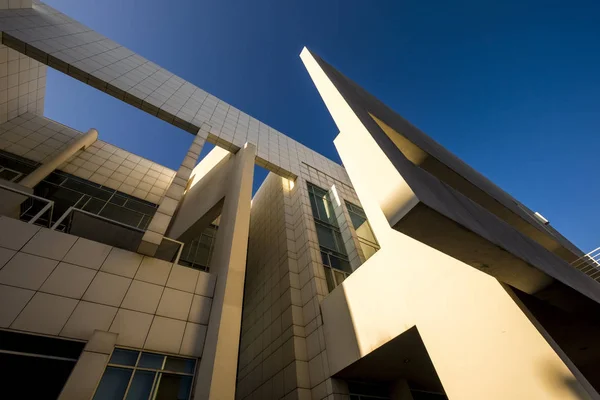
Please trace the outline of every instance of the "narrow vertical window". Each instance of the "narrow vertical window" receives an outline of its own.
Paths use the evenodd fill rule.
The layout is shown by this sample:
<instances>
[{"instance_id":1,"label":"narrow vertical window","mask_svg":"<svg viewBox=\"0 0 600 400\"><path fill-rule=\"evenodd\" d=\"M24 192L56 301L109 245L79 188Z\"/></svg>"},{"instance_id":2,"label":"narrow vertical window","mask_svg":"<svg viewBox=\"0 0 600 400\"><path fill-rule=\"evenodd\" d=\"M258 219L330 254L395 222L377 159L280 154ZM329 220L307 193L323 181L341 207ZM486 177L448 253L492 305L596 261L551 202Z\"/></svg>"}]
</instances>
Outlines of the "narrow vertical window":
<instances>
[{"instance_id":1,"label":"narrow vertical window","mask_svg":"<svg viewBox=\"0 0 600 400\"><path fill-rule=\"evenodd\" d=\"M362 208L347 201L345 201L347 209L349 213L351 221L357 235L361 248L366 259L369 259L380 247L371 228L364 211Z\"/></svg>"},{"instance_id":2,"label":"narrow vertical window","mask_svg":"<svg viewBox=\"0 0 600 400\"><path fill-rule=\"evenodd\" d=\"M322 261L329 291L330 291L338 285L352 272L335 215L333 205L330 198L329 193L325 190L308 183L308 188L310 201L320 248Z\"/></svg>"}]
</instances>

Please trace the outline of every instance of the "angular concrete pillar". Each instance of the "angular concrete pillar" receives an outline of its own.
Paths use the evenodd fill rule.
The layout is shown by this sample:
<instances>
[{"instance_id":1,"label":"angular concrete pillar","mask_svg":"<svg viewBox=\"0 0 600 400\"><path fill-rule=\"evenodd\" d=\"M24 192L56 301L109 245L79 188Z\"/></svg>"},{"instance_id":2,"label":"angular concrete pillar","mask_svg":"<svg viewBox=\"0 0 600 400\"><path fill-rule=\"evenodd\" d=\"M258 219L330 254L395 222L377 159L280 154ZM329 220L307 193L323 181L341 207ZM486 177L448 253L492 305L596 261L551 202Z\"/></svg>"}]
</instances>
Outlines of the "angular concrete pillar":
<instances>
[{"instance_id":1,"label":"angular concrete pillar","mask_svg":"<svg viewBox=\"0 0 600 400\"><path fill-rule=\"evenodd\" d=\"M58 399L61 400L89 400L92 396L103 374L106 365L117 340L118 334L96 330L86 345L64 387Z\"/></svg>"},{"instance_id":2,"label":"angular concrete pillar","mask_svg":"<svg viewBox=\"0 0 600 400\"><path fill-rule=\"evenodd\" d=\"M228 185L223 206L218 233L212 258L211 273L217 273L217 279L203 355L200 363L194 399L234 399L235 393L243 295L249 227L253 177L256 147L249 143L236 154L229 179L222 183Z\"/></svg>"},{"instance_id":3,"label":"angular concrete pillar","mask_svg":"<svg viewBox=\"0 0 600 400\"><path fill-rule=\"evenodd\" d=\"M138 248L138 252L150 256L154 256L161 242L187 186L191 173L194 168L207 138L209 129L207 126L203 126L194 139L177 173L160 204L147 229Z\"/></svg>"},{"instance_id":4,"label":"angular concrete pillar","mask_svg":"<svg viewBox=\"0 0 600 400\"><path fill-rule=\"evenodd\" d=\"M62 151L41 165L19 182L20 185L29 188L33 188L45 178L80 150L85 149L95 142L98 137L98 131L92 128L82 135L78 137L73 141Z\"/></svg>"}]
</instances>

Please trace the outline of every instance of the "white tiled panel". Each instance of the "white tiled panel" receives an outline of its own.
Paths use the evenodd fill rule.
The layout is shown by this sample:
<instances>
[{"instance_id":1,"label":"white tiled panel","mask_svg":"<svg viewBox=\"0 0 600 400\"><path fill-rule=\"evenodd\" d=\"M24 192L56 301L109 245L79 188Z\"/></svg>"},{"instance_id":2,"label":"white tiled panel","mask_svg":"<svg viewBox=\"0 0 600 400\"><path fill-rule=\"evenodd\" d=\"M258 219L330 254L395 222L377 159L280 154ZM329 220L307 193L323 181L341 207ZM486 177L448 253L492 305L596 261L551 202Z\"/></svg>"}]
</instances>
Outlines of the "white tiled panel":
<instances>
[{"instance_id":1,"label":"white tiled panel","mask_svg":"<svg viewBox=\"0 0 600 400\"><path fill-rule=\"evenodd\" d=\"M0 232L12 234L0 234L0 302L4 305L0 311L0 327L87 340L96 329L119 333L116 344L199 357L203 349L215 282L214 275L165 262L62 233L40 228L6 217L0 217Z\"/></svg>"},{"instance_id":2,"label":"white tiled panel","mask_svg":"<svg viewBox=\"0 0 600 400\"><path fill-rule=\"evenodd\" d=\"M79 152L58 168L71 174L154 203L158 204L168 188L176 173L175 171L109 144L98 140L85 150ZM25 113L0 125L0 149L26 158L34 161L43 163L60 152L82 133L50 119L30 113Z\"/></svg>"},{"instance_id":3,"label":"white tiled panel","mask_svg":"<svg viewBox=\"0 0 600 400\"><path fill-rule=\"evenodd\" d=\"M0 123L4 123L8 120L28 112L39 115L43 115L47 66L18 52L3 45L0 45Z\"/></svg>"},{"instance_id":4,"label":"white tiled panel","mask_svg":"<svg viewBox=\"0 0 600 400\"><path fill-rule=\"evenodd\" d=\"M299 175L301 163L307 163L344 182L349 182L347 174L341 166L190 83L88 28L56 10L42 3L35 3L32 9L0 11L0 30L8 34L3 38L6 44L57 69L129 103L145 111L192 133L206 135L209 141L227 149L236 150L248 142L257 146L257 163L280 175L293 178Z\"/></svg>"}]
</instances>

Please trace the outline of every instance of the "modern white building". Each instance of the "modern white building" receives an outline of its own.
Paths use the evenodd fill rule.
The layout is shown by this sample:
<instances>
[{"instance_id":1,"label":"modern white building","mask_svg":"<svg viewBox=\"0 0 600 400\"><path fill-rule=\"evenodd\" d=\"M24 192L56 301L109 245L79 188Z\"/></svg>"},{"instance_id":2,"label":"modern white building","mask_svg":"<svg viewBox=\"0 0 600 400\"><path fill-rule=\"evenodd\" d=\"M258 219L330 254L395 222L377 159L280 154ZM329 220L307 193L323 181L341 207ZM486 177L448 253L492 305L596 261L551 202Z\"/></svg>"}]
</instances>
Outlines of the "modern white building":
<instances>
[{"instance_id":1,"label":"modern white building","mask_svg":"<svg viewBox=\"0 0 600 400\"><path fill-rule=\"evenodd\" d=\"M534 213L305 48L300 56L340 131L335 142L343 167L43 3L26 0L0 1L0 247L0 385L3 398L80 400L87 399L291 399L338 400L503 399L599 399L600 267L593 254L587 256ZM102 141L102 131L80 132L44 116L46 68L53 68L195 135L179 169L172 170ZM252 198L254 164L271 171ZM206 142L217 145L200 161L199 156Z\"/></svg>"}]
</instances>

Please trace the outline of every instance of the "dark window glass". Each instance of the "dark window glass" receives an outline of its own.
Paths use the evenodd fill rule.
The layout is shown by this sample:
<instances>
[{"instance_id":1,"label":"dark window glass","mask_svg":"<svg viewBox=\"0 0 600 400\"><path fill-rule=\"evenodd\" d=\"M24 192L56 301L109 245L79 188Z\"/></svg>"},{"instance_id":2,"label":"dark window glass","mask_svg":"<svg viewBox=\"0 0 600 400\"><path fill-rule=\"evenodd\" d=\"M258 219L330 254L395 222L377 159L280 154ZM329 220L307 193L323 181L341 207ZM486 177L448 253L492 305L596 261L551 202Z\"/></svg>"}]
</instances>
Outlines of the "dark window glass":
<instances>
[{"instance_id":1,"label":"dark window glass","mask_svg":"<svg viewBox=\"0 0 600 400\"><path fill-rule=\"evenodd\" d=\"M124 205L127 200L128 199L124 197L116 194L111 197L110 202L117 205L122 206Z\"/></svg>"},{"instance_id":2,"label":"dark window glass","mask_svg":"<svg viewBox=\"0 0 600 400\"><path fill-rule=\"evenodd\" d=\"M6 180L8 181L12 181L22 173L7 169L2 169L0 172L0 179Z\"/></svg>"},{"instance_id":3,"label":"dark window glass","mask_svg":"<svg viewBox=\"0 0 600 400\"><path fill-rule=\"evenodd\" d=\"M127 200L124 206L125 207L131 210L137 211L141 213L153 215L156 211L156 207L154 206L137 201L137 200L130 199L128 200Z\"/></svg>"},{"instance_id":4,"label":"dark window glass","mask_svg":"<svg viewBox=\"0 0 600 400\"><path fill-rule=\"evenodd\" d=\"M346 250L339 230L332 203L329 197L328 192L309 183L308 188L312 211L315 219L315 225L318 241L321 248L321 257L323 262L325 275L329 291L339 285L352 270L346 255Z\"/></svg>"},{"instance_id":5,"label":"dark window glass","mask_svg":"<svg viewBox=\"0 0 600 400\"><path fill-rule=\"evenodd\" d=\"M139 370L136 370L127 394L126 400L147 400L152 390L153 385L155 378L156 372Z\"/></svg>"},{"instance_id":6,"label":"dark window glass","mask_svg":"<svg viewBox=\"0 0 600 400\"><path fill-rule=\"evenodd\" d=\"M158 369L162 369L162 367L165 356L160 354L148 353L144 352L141 356L138 366L140 367Z\"/></svg>"},{"instance_id":7,"label":"dark window glass","mask_svg":"<svg viewBox=\"0 0 600 400\"><path fill-rule=\"evenodd\" d=\"M18 172L25 174L25 175L30 173L40 164L31 160L0 150L0 167L5 167Z\"/></svg>"},{"instance_id":8,"label":"dark window glass","mask_svg":"<svg viewBox=\"0 0 600 400\"><path fill-rule=\"evenodd\" d=\"M192 376L187 376L175 375L163 373L161 377L160 382L155 399L158 400L187 400L190 394L192 380Z\"/></svg>"},{"instance_id":9,"label":"dark window glass","mask_svg":"<svg viewBox=\"0 0 600 400\"><path fill-rule=\"evenodd\" d=\"M135 366L139 353L138 351L127 350L123 349L114 349L113 353L109 362L111 364L115 364L131 366Z\"/></svg>"},{"instance_id":10,"label":"dark window glass","mask_svg":"<svg viewBox=\"0 0 600 400\"><path fill-rule=\"evenodd\" d=\"M112 367L107 367L102 378L94 396L93 400L107 400L122 399L127 388L132 372L132 370Z\"/></svg>"},{"instance_id":11,"label":"dark window glass","mask_svg":"<svg viewBox=\"0 0 600 400\"><path fill-rule=\"evenodd\" d=\"M83 204L82 210L88 211L94 214L98 214L102 209L106 203L106 202L103 201L95 198L91 198L88 196L84 196L88 198L89 199L83 198L80 203Z\"/></svg>"},{"instance_id":12,"label":"dark window glass","mask_svg":"<svg viewBox=\"0 0 600 400\"><path fill-rule=\"evenodd\" d=\"M188 400L191 390L196 360L180 357L173 357L155 353L134 351L126 349L116 348L113 353L93 399L109 399L124 400L147 400L151 397L153 399L175 399ZM118 363L119 367L111 365Z\"/></svg>"},{"instance_id":13,"label":"dark window glass","mask_svg":"<svg viewBox=\"0 0 600 400\"><path fill-rule=\"evenodd\" d=\"M191 359L180 358L174 357L167 357L167 360L165 364L165 370L176 372L180 372L192 374L194 372L194 368L195 362Z\"/></svg>"},{"instance_id":14,"label":"dark window glass","mask_svg":"<svg viewBox=\"0 0 600 400\"><path fill-rule=\"evenodd\" d=\"M107 203L99 215L131 226L137 227L140 223L142 219L143 214L109 203Z\"/></svg>"},{"instance_id":15,"label":"dark window glass","mask_svg":"<svg viewBox=\"0 0 600 400\"><path fill-rule=\"evenodd\" d=\"M335 255L330 255L329 259L331 267L351 274L352 270L350 266L349 261L341 257L333 256Z\"/></svg>"},{"instance_id":16,"label":"dark window glass","mask_svg":"<svg viewBox=\"0 0 600 400\"><path fill-rule=\"evenodd\" d=\"M315 223L317 235L319 243L321 246L338 252L338 249L333 230L322 225L318 223L316 225Z\"/></svg>"},{"instance_id":17,"label":"dark window glass","mask_svg":"<svg viewBox=\"0 0 600 400\"><path fill-rule=\"evenodd\" d=\"M114 192L104 189L99 188L72 178L65 180L62 186L79 192L88 194L92 196L103 200L107 200L111 197Z\"/></svg>"}]
</instances>

